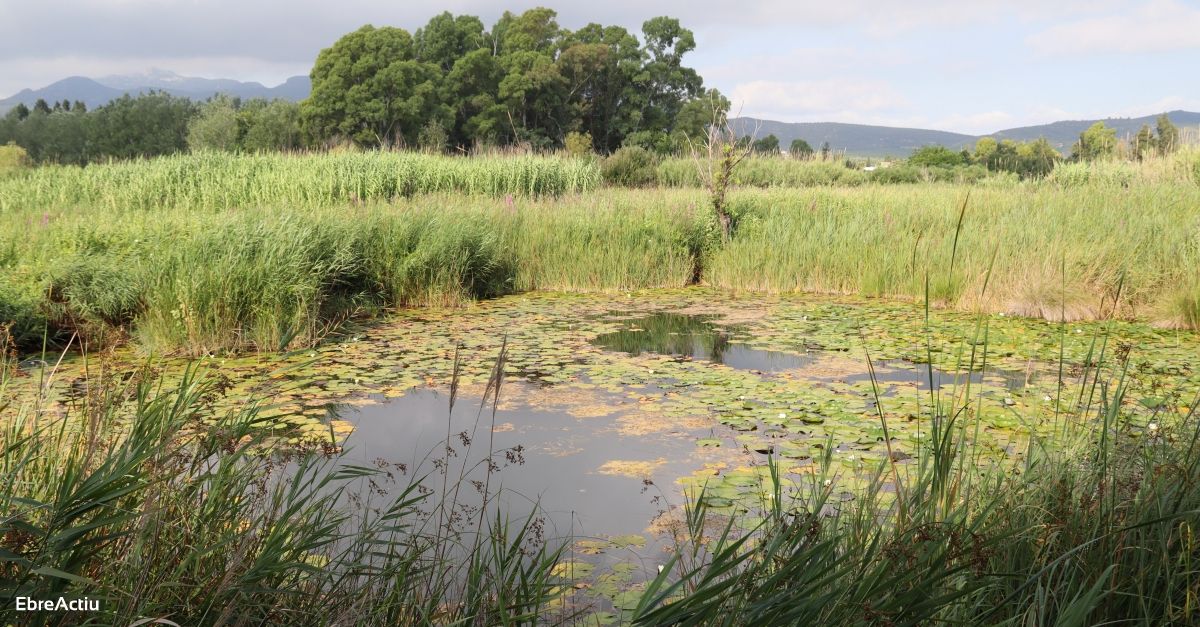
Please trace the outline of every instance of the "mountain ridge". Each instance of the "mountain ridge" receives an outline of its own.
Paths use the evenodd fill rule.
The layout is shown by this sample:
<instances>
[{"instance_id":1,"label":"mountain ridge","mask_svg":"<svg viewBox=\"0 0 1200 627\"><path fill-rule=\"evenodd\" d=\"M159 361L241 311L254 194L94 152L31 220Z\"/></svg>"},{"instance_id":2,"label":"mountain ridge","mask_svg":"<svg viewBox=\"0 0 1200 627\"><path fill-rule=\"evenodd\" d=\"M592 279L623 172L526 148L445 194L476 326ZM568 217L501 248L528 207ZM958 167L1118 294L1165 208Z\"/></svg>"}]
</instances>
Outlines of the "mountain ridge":
<instances>
[{"instance_id":1,"label":"mountain ridge","mask_svg":"<svg viewBox=\"0 0 1200 627\"><path fill-rule=\"evenodd\" d=\"M832 150L858 156L882 157L886 156L903 157L924 146L940 145L953 149L971 148L980 138L989 137L1019 141L1031 141L1044 137L1060 152L1067 153L1082 131L1099 120L1117 131L1117 136L1122 138L1136 134L1143 124L1149 124L1153 128L1158 114L1138 117L1079 120L1061 120L1045 124L1003 129L988 134L974 135L927 129L895 127L828 122L782 122L746 117L730 119L731 127L740 135L749 134L757 128L756 138L773 134L779 139L781 148L786 149L794 139L804 139L817 151L827 140ZM1172 123L1181 128L1200 126L1200 112L1176 110L1165 112Z\"/></svg>"},{"instance_id":2,"label":"mountain ridge","mask_svg":"<svg viewBox=\"0 0 1200 627\"><path fill-rule=\"evenodd\" d=\"M39 98L51 103L63 100L82 101L90 108L100 106L125 94L136 95L153 90L164 91L173 95L198 100L205 100L217 94L224 94L245 99L253 98L280 99L299 101L306 97L312 88L308 76L292 76L277 86L269 87L257 82L245 82L232 79L188 77L164 70L152 69L146 73L131 75L114 75L97 78L71 76L37 89L26 88L0 101L0 116L21 102L30 108Z\"/></svg>"}]
</instances>

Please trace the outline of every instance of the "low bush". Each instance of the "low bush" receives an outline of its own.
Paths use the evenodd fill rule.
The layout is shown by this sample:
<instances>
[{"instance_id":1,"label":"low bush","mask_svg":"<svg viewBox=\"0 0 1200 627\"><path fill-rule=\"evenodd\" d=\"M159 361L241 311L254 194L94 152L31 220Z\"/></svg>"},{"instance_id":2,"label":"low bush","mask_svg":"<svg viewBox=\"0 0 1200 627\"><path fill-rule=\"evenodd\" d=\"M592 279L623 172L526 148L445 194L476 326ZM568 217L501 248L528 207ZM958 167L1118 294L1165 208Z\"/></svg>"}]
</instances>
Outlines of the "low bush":
<instances>
[{"instance_id":1,"label":"low bush","mask_svg":"<svg viewBox=\"0 0 1200 627\"><path fill-rule=\"evenodd\" d=\"M602 172L605 182L611 185L630 187L641 187L654 184L656 180L657 157L651 152L639 146L623 146L602 161Z\"/></svg>"}]
</instances>

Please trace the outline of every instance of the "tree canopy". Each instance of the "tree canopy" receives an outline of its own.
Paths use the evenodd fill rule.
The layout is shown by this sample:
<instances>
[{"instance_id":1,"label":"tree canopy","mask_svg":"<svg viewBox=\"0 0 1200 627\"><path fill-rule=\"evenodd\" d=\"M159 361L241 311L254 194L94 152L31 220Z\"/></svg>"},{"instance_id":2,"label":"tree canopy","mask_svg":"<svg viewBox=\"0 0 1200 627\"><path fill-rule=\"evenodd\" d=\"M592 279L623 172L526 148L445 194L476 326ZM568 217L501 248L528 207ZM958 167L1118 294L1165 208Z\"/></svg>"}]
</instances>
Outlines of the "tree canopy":
<instances>
[{"instance_id":1,"label":"tree canopy","mask_svg":"<svg viewBox=\"0 0 1200 627\"><path fill-rule=\"evenodd\" d=\"M589 24L574 32L560 27L554 10L539 7L517 14L506 11L488 31L478 17L442 12L413 34L399 28L366 26L346 35L320 53L311 74L313 91L300 108L305 132L316 142L352 141L368 145L417 145L422 130L434 122L444 130L448 143L464 148L478 142L494 144L526 143L536 148L562 147L569 133L591 137L594 150L608 153L627 143L661 151L680 146L684 136L704 129L697 110L710 107L703 120L711 120L711 103L728 102L711 90L705 93L700 75L684 65L684 57L696 47L693 34L672 17L654 17L643 24L641 38L619 26Z\"/></svg>"}]
</instances>

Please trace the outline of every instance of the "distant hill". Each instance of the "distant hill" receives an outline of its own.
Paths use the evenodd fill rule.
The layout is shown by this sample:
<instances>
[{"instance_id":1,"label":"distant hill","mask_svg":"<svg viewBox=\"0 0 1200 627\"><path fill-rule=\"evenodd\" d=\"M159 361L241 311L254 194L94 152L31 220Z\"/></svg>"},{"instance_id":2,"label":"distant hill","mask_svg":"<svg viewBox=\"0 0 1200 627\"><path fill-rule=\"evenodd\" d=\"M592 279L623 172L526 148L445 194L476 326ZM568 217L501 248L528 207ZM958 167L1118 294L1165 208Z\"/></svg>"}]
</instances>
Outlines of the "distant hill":
<instances>
[{"instance_id":1,"label":"distant hill","mask_svg":"<svg viewBox=\"0 0 1200 627\"><path fill-rule=\"evenodd\" d=\"M243 82L230 79L211 79L182 76L165 70L152 70L146 74L108 76L99 78L71 77L61 80L39 89L25 89L8 98L0 99L0 116L20 102L30 107L40 98L52 103L63 100L82 100L90 109L102 105L127 93L134 95L154 90L162 90L177 96L203 100L219 93L246 99L251 98L281 99L298 101L307 97L311 89L310 79L305 76L292 77L276 87L267 87L257 82Z\"/></svg>"},{"instance_id":2,"label":"distant hill","mask_svg":"<svg viewBox=\"0 0 1200 627\"><path fill-rule=\"evenodd\" d=\"M1068 152L1073 144L1078 140L1080 133L1098 120L1079 120L1077 121L1060 121L1048 124L1002 130L990 135L999 139L1012 139L1018 141L1028 141L1043 137L1062 152ZM1153 129L1158 114L1136 118L1109 118L1102 120L1107 126L1116 129L1118 138L1134 136L1144 124L1149 124ZM1200 126L1200 113L1178 110L1167 113L1169 119L1178 127L1193 127Z\"/></svg>"},{"instance_id":3,"label":"distant hill","mask_svg":"<svg viewBox=\"0 0 1200 627\"><path fill-rule=\"evenodd\" d=\"M922 146L939 145L956 150L973 146L978 139L987 136L1018 141L1031 141L1043 136L1061 152L1067 153L1078 138L1080 133L1098 120L1062 121L1041 125L1007 129L979 136L933 130L836 123L789 123L744 117L731 119L731 126L741 135L752 133L757 126L757 137L773 134L779 138L781 147L785 149L797 138L805 139L816 151L827 140L834 151L857 156L886 156L905 157ZM1138 118L1110 118L1102 120L1122 138L1136 134L1143 124L1154 125L1157 114ZM1200 112L1173 111L1166 114L1179 127L1200 127Z\"/></svg>"},{"instance_id":4,"label":"distant hill","mask_svg":"<svg viewBox=\"0 0 1200 627\"><path fill-rule=\"evenodd\" d=\"M906 156L922 146L931 145L941 145L957 149L973 145L977 137L969 135L943 131L840 123L789 123L749 118L735 118L730 120L731 126L740 135L755 133L758 138L773 134L779 138L781 147L786 150L794 139L804 139L816 150L820 150L823 143L829 142L831 149L837 152L863 156Z\"/></svg>"}]
</instances>

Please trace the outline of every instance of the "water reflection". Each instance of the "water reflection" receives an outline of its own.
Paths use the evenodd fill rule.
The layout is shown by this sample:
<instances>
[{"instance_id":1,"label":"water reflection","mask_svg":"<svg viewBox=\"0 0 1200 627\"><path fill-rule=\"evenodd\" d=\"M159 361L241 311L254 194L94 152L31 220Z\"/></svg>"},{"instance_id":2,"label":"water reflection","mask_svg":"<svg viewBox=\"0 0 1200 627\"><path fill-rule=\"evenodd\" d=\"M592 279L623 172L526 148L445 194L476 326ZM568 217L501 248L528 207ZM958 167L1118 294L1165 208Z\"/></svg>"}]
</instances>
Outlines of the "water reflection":
<instances>
[{"instance_id":1,"label":"water reflection","mask_svg":"<svg viewBox=\"0 0 1200 627\"><path fill-rule=\"evenodd\" d=\"M740 369L773 372L802 368L813 363L815 358L808 354L798 354L758 349L735 340L737 328L713 324L713 316L689 315L674 313L659 313L625 321L623 329L595 337L593 343L609 350L624 352L636 356L645 352L679 357L685 359L705 360Z\"/></svg>"}]
</instances>

